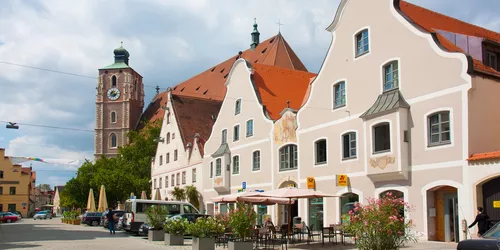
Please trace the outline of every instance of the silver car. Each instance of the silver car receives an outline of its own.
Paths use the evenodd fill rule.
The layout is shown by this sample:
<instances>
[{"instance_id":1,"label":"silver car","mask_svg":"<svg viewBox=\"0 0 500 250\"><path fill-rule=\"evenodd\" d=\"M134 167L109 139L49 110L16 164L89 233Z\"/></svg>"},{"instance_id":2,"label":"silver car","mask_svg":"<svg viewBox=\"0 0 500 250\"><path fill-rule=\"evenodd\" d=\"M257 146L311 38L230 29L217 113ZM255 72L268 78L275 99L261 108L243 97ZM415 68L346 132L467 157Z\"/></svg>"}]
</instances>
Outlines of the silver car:
<instances>
[{"instance_id":1,"label":"silver car","mask_svg":"<svg viewBox=\"0 0 500 250\"><path fill-rule=\"evenodd\" d=\"M37 212L33 217L34 220L39 219L52 219L52 213L51 213L48 211L39 211L41 212Z\"/></svg>"}]
</instances>

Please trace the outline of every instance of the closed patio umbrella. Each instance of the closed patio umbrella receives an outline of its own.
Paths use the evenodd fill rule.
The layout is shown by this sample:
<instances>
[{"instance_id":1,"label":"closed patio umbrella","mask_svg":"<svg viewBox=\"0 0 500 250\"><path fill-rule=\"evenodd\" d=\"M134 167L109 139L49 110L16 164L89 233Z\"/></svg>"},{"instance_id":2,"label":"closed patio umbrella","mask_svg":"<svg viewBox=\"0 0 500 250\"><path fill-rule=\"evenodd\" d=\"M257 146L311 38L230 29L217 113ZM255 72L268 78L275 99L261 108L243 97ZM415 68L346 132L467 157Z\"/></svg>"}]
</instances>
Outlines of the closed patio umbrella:
<instances>
[{"instance_id":1,"label":"closed patio umbrella","mask_svg":"<svg viewBox=\"0 0 500 250\"><path fill-rule=\"evenodd\" d=\"M99 198L98 206L97 211L99 212L103 212L107 210L108 206L105 189L105 186L103 185L101 185L100 193Z\"/></svg>"},{"instance_id":2,"label":"closed patio umbrella","mask_svg":"<svg viewBox=\"0 0 500 250\"><path fill-rule=\"evenodd\" d=\"M161 200L161 196L160 191L159 189L156 189L154 195L153 200Z\"/></svg>"},{"instance_id":3,"label":"closed patio umbrella","mask_svg":"<svg viewBox=\"0 0 500 250\"><path fill-rule=\"evenodd\" d=\"M141 199L148 199L146 193L146 191L142 191L141 195Z\"/></svg>"},{"instance_id":4,"label":"closed patio umbrella","mask_svg":"<svg viewBox=\"0 0 500 250\"><path fill-rule=\"evenodd\" d=\"M93 195L93 190L94 189L90 188L88 199L87 206L87 211L91 212L95 212L96 208L94 194Z\"/></svg>"}]
</instances>

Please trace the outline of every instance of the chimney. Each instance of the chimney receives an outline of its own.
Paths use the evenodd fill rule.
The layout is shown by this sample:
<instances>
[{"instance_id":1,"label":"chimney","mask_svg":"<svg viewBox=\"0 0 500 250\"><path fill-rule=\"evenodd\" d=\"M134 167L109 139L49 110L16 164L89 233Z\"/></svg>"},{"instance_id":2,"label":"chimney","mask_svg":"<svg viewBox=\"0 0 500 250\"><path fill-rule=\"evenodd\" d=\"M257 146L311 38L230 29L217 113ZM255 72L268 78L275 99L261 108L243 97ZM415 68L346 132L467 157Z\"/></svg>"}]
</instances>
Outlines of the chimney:
<instances>
[{"instance_id":1,"label":"chimney","mask_svg":"<svg viewBox=\"0 0 500 250\"><path fill-rule=\"evenodd\" d=\"M254 23L253 28L254 26L253 32L251 34L252 38L251 49L253 50L258 46L259 42L260 33L259 32L257 28L258 26L256 22L256 18L254 18Z\"/></svg>"}]
</instances>

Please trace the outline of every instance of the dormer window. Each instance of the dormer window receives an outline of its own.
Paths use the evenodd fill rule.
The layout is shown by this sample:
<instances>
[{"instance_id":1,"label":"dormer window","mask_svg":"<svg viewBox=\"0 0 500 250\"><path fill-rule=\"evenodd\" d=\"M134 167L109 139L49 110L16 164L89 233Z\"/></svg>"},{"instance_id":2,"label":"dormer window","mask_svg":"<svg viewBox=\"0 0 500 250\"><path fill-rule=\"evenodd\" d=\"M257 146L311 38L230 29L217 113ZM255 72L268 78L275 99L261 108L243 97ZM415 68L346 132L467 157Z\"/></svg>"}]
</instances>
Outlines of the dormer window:
<instances>
[{"instance_id":1,"label":"dormer window","mask_svg":"<svg viewBox=\"0 0 500 250\"><path fill-rule=\"evenodd\" d=\"M360 56L369 52L369 44L368 29L365 29L357 34L356 37L356 57Z\"/></svg>"},{"instance_id":2,"label":"dormer window","mask_svg":"<svg viewBox=\"0 0 500 250\"><path fill-rule=\"evenodd\" d=\"M491 51L487 51L486 64L492 68L498 71L500 70L498 67L499 61L499 57L498 53L496 53Z\"/></svg>"},{"instance_id":3,"label":"dormer window","mask_svg":"<svg viewBox=\"0 0 500 250\"><path fill-rule=\"evenodd\" d=\"M388 63L383 67L383 72L384 76L383 78L384 82L384 86L383 87L384 91L388 91L399 88L399 70L398 61L392 61Z\"/></svg>"},{"instance_id":4,"label":"dormer window","mask_svg":"<svg viewBox=\"0 0 500 250\"><path fill-rule=\"evenodd\" d=\"M237 99L239 100L236 100L235 105L235 115L236 115L240 114L241 110L241 99Z\"/></svg>"}]
</instances>

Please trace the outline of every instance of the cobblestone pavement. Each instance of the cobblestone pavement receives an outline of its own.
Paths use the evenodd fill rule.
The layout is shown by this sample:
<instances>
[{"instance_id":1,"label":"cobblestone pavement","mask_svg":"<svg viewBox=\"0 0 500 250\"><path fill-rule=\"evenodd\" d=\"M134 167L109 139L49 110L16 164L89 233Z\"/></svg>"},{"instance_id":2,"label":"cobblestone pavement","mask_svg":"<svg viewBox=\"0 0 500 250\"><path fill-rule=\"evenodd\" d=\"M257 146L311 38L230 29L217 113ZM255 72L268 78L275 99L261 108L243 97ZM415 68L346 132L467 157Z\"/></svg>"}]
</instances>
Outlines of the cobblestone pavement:
<instances>
[{"instance_id":1,"label":"cobblestone pavement","mask_svg":"<svg viewBox=\"0 0 500 250\"><path fill-rule=\"evenodd\" d=\"M173 247L166 247L163 242L158 242L150 243L145 237L132 236L124 232L117 232L116 235L110 235L108 231L101 227L92 227L81 225L70 225L61 223L60 218L55 218L51 220L39 220L25 219L19 222L8 224L2 224L0 227L0 249L48 249L52 250L65 249L118 249L122 250L133 249L157 249L180 250L191 250L191 240L185 239L185 246ZM448 243L437 243L423 242L405 248L405 249L426 250L451 250L456 249L456 244ZM325 244L325 247L318 243L309 245L305 244L289 245L288 249L294 250L305 249L355 249L351 243L344 246L340 245ZM218 247L217 250L222 250L224 247Z\"/></svg>"}]
</instances>

